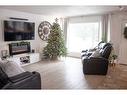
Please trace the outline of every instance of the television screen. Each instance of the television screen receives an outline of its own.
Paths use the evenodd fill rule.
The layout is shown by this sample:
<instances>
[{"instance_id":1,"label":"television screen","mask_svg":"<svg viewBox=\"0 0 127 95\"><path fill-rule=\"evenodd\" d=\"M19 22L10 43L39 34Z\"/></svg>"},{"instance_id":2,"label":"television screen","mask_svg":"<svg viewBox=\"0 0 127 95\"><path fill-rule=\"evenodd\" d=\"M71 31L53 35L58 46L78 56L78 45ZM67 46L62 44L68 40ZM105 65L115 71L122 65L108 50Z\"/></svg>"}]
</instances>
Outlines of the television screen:
<instances>
[{"instance_id":1,"label":"television screen","mask_svg":"<svg viewBox=\"0 0 127 95\"><path fill-rule=\"evenodd\" d=\"M34 30L35 32L35 24L31 22L27 22L17 21L6 21L8 20L4 21L4 40L7 41L13 41L28 40L34 40L35 35Z\"/></svg>"}]
</instances>

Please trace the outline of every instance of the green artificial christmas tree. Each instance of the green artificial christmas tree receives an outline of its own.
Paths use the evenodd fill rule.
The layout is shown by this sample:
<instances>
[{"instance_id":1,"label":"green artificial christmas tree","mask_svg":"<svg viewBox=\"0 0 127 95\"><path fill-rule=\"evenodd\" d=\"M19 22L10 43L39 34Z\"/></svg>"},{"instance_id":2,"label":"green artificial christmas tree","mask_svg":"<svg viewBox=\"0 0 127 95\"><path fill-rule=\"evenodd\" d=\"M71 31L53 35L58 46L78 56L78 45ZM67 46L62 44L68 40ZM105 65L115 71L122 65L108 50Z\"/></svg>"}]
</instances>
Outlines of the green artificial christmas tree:
<instances>
[{"instance_id":1,"label":"green artificial christmas tree","mask_svg":"<svg viewBox=\"0 0 127 95\"><path fill-rule=\"evenodd\" d=\"M63 35L62 31L59 24L58 25L57 18L56 20L53 24L51 28L51 29L48 39L47 45L48 46L44 47L43 53L46 58L53 59L54 60L61 56L66 56L67 52L67 50L65 46Z\"/></svg>"}]
</instances>

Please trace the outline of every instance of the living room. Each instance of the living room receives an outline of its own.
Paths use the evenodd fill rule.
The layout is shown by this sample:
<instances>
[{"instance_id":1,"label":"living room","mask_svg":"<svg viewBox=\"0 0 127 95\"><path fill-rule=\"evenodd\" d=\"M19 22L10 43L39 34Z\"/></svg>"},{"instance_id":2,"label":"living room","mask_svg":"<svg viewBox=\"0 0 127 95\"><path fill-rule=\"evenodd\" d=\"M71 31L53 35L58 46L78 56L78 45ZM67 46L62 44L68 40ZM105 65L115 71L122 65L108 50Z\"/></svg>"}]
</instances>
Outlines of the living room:
<instances>
[{"instance_id":1,"label":"living room","mask_svg":"<svg viewBox=\"0 0 127 95\"><path fill-rule=\"evenodd\" d=\"M52 89L56 89L54 90L63 89L67 90L70 89L83 89L81 90L88 89L126 89L127 87L126 79L127 79L126 73L127 65L126 66L127 60L126 58L127 54L126 45L127 47L126 38L126 28L127 22L126 24L127 15L126 10L127 12L127 6L67 6L46 6L40 5L42 6L0 6L0 22L1 20L0 27L0 38L1 64L7 66L5 71L9 79L13 79L15 75L16 76L22 73L26 73L22 77L21 81L25 78L33 76L37 78L32 80L30 84L26 82L23 85L13 86L13 80L12 85L8 87L6 82L4 86L2 85L1 89L45 89L43 90ZM108 57L106 63L107 68L104 74L100 75L103 71L96 74L86 73L87 66L83 67L85 63L86 64L90 63L80 61L85 59L81 58L81 54L82 50L92 49L99 45L97 44L102 41L111 44L113 48L113 52L117 57L114 63L110 64ZM63 35L64 45L67 49L67 55L62 57L58 56L56 60L52 60L44 55L43 51L45 47L49 44L48 36L50 35L50 31L54 31L52 26L59 28L61 28L60 31ZM30 30L35 34L22 34L26 36L25 37L19 34L13 39L13 35L7 33L7 37L5 32L15 32L20 30L24 31L25 29ZM105 63L103 60L101 63ZM92 69L94 67L94 63L93 65ZM19 81L18 79L14 81ZM8 27L12 27L11 29ZM29 37L27 36L32 35Z\"/></svg>"}]
</instances>

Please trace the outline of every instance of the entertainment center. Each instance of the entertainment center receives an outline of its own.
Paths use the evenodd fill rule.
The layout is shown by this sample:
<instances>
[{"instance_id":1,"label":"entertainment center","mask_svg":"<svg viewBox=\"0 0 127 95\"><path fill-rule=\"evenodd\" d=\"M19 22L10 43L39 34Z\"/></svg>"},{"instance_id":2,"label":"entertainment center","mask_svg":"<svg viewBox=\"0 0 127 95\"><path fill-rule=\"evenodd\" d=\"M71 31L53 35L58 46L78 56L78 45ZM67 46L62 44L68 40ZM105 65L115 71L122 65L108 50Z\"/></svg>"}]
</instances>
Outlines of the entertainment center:
<instances>
[{"instance_id":1,"label":"entertainment center","mask_svg":"<svg viewBox=\"0 0 127 95\"><path fill-rule=\"evenodd\" d=\"M32 52L31 48L30 47L30 42L20 42L16 43L10 43L9 45L9 49L10 57L6 59L12 61L13 61L17 63L22 66L27 65L32 63L36 63L36 62L40 61L40 57L39 53L36 53Z\"/></svg>"},{"instance_id":2,"label":"entertainment center","mask_svg":"<svg viewBox=\"0 0 127 95\"><path fill-rule=\"evenodd\" d=\"M25 54L20 54L12 56L8 58L7 59L7 60L12 61L13 61L18 64L22 66L28 65L34 63L39 62L40 61L40 57L39 53L23 53Z\"/></svg>"},{"instance_id":3,"label":"entertainment center","mask_svg":"<svg viewBox=\"0 0 127 95\"><path fill-rule=\"evenodd\" d=\"M9 44L8 43L8 48L9 54L1 57L4 61L4 59L6 60L13 61L18 64L22 66L29 65L27 64L35 63L40 61L40 55L39 53L35 53L34 49L31 49L31 45L29 41L27 40L34 40L35 38L35 23L33 22L24 21L26 19L17 18L13 18L13 21L12 18L9 19L11 20L4 20L3 22L4 26L3 37L4 35L4 41L8 42ZM26 40L28 41L23 41ZM16 42L19 41L21 42ZM21 19L22 21L20 21ZM12 41L14 42L11 42Z\"/></svg>"}]
</instances>

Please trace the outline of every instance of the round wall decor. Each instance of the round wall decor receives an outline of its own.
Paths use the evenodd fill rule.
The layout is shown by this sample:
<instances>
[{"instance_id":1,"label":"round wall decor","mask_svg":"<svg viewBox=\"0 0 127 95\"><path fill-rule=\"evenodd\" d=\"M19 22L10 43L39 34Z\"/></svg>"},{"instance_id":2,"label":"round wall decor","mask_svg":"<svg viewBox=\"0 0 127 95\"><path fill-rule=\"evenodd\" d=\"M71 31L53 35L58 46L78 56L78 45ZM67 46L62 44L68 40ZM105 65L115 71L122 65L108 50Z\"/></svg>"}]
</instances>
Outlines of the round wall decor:
<instances>
[{"instance_id":1,"label":"round wall decor","mask_svg":"<svg viewBox=\"0 0 127 95\"><path fill-rule=\"evenodd\" d=\"M38 28L38 34L41 39L45 41L47 40L50 33L51 28L51 24L47 21L42 21L44 22L41 22Z\"/></svg>"}]
</instances>

